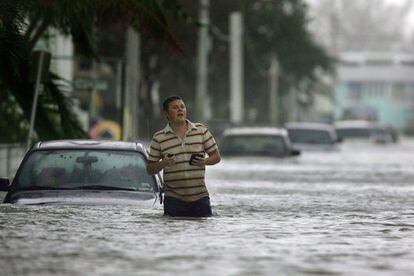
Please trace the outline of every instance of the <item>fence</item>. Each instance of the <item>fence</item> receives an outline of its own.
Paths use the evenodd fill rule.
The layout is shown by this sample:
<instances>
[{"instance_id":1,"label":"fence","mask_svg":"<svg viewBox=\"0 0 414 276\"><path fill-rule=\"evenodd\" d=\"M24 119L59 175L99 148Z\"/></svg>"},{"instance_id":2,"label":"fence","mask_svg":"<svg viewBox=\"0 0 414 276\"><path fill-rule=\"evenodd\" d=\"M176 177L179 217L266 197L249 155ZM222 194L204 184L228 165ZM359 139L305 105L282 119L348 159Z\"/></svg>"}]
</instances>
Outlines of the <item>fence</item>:
<instances>
[{"instance_id":1,"label":"fence","mask_svg":"<svg viewBox=\"0 0 414 276\"><path fill-rule=\"evenodd\" d=\"M13 178L26 152L26 146L22 144L0 144L0 177L4 177Z\"/></svg>"}]
</instances>

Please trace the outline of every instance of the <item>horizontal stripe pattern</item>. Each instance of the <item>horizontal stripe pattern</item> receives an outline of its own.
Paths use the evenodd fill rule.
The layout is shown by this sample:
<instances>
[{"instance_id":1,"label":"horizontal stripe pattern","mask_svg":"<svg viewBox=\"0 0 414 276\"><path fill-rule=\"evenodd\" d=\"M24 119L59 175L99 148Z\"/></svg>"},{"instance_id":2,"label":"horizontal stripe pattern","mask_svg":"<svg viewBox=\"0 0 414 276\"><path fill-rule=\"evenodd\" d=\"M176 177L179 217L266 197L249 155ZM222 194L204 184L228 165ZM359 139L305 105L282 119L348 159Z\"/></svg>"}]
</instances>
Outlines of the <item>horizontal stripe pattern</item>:
<instances>
[{"instance_id":1,"label":"horizontal stripe pattern","mask_svg":"<svg viewBox=\"0 0 414 276\"><path fill-rule=\"evenodd\" d=\"M181 170L173 171L164 172L164 175L167 174L179 173L184 172L202 171L206 171L205 170L204 168L199 168L201 169L185 169Z\"/></svg>"},{"instance_id":2,"label":"horizontal stripe pattern","mask_svg":"<svg viewBox=\"0 0 414 276\"><path fill-rule=\"evenodd\" d=\"M161 157L161 155L159 154L155 155L150 153L149 156L150 159L160 159Z\"/></svg>"},{"instance_id":3,"label":"horizontal stripe pattern","mask_svg":"<svg viewBox=\"0 0 414 276\"><path fill-rule=\"evenodd\" d=\"M214 138L210 132L203 124L188 122L189 129L184 139L180 139L172 130L169 124L162 130L155 133L151 142L149 149L149 162L158 162L164 156L169 153L175 155L176 161L174 165L164 168L163 173L165 188L165 195L175 197L185 201L195 201L201 198L209 195L205 183L205 167L190 165L189 162L192 154L200 153L205 155L211 153L218 148Z\"/></svg>"},{"instance_id":4,"label":"horizontal stripe pattern","mask_svg":"<svg viewBox=\"0 0 414 276\"><path fill-rule=\"evenodd\" d=\"M151 150L153 150L157 152L160 152L160 150L155 148L151 146Z\"/></svg>"},{"instance_id":5,"label":"horizontal stripe pattern","mask_svg":"<svg viewBox=\"0 0 414 276\"><path fill-rule=\"evenodd\" d=\"M164 151L167 151L174 148L183 145L181 143L165 148Z\"/></svg>"},{"instance_id":6,"label":"horizontal stripe pattern","mask_svg":"<svg viewBox=\"0 0 414 276\"><path fill-rule=\"evenodd\" d=\"M187 177L185 178L171 179L167 179L166 178L165 183L175 182L180 181L178 182L186 181L197 180L201 180L205 178L203 177Z\"/></svg>"},{"instance_id":7,"label":"horizontal stripe pattern","mask_svg":"<svg viewBox=\"0 0 414 276\"><path fill-rule=\"evenodd\" d=\"M211 153L218 149L216 142L211 133L207 130L203 137L204 137L203 141L203 145L204 149L207 153Z\"/></svg>"},{"instance_id":8,"label":"horizontal stripe pattern","mask_svg":"<svg viewBox=\"0 0 414 276\"><path fill-rule=\"evenodd\" d=\"M175 141L175 142L179 141L179 138L177 137L170 137L159 141L160 144L163 144L171 141Z\"/></svg>"}]
</instances>

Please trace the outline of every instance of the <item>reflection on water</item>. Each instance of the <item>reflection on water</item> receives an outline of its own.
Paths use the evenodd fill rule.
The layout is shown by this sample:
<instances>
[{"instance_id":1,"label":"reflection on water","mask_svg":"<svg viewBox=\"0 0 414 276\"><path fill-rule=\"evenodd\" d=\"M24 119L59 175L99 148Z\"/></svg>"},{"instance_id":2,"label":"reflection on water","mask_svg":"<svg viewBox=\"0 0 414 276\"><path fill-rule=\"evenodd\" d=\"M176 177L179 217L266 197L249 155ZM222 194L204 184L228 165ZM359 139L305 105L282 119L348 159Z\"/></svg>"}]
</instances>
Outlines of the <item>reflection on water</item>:
<instances>
[{"instance_id":1,"label":"reflection on water","mask_svg":"<svg viewBox=\"0 0 414 276\"><path fill-rule=\"evenodd\" d=\"M412 244L414 237L414 141L404 141L398 145L377 146L364 144L343 144L339 152L317 152L307 153L289 160L274 160L267 158L225 159L218 165L207 169L207 179L216 216L202 219L163 218L161 208L139 210L131 206L18 206L6 204L0 206L0 266L4 275L111 275L115 274L132 275L195 275L281 275L333 275L340 274L379 275L406 275L414 272L414 250Z\"/></svg>"}]
</instances>

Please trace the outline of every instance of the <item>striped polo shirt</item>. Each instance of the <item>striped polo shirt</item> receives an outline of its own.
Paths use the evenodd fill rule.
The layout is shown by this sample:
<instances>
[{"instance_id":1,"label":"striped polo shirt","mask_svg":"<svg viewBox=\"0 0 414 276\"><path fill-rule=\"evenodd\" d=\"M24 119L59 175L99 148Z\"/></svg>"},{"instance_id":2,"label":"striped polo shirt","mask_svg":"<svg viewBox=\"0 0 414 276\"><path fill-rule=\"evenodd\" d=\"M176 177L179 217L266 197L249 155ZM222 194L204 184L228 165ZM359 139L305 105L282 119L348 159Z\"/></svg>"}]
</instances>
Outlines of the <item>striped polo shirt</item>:
<instances>
[{"instance_id":1,"label":"striped polo shirt","mask_svg":"<svg viewBox=\"0 0 414 276\"><path fill-rule=\"evenodd\" d=\"M177 198L188 202L195 201L204 197L209 196L205 183L205 166L200 166L190 165L189 162L192 154L200 154L211 153L218 149L215 139L207 128L203 124L197 123L193 123L187 120L187 131L183 140L172 130L169 124L162 130L155 133L152 139L149 152L149 162L156 162L163 158L167 154L174 154L177 162L173 165L165 167L163 171L164 185L164 189L165 195Z\"/></svg>"}]
</instances>

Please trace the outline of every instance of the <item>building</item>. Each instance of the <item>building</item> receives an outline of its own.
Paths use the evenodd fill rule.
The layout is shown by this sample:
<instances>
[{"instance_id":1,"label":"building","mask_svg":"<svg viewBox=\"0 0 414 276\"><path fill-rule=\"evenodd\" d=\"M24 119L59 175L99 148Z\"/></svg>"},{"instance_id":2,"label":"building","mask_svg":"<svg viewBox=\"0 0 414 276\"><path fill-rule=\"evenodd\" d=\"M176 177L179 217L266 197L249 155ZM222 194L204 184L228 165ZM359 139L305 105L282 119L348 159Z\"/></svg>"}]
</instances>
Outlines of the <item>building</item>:
<instances>
[{"instance_id":1,"label":"building","mask_svg":"<svg viewBox=\"0 0 414 276\"><path fill-rule=\"evenodd\" d=\"M390 125L404 132L414 132L414 55L401 53L375 52L344 52L339 55L339 62L337 70L337 82L335 90L335 117L337 120L348 119L366 119L379 122L380 124Z\"/></svg>"}]
</instances>

